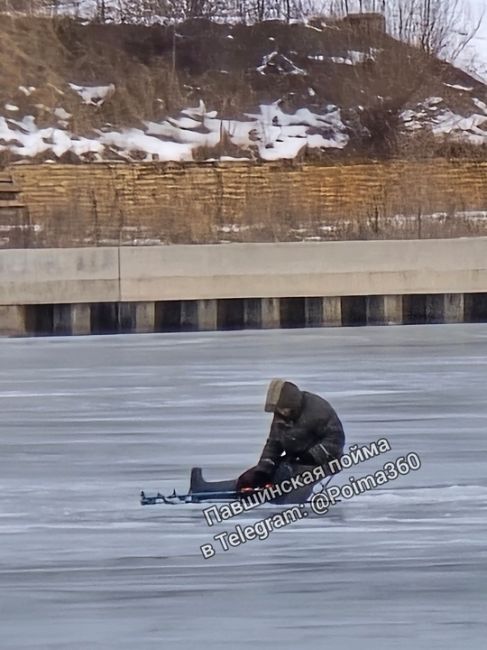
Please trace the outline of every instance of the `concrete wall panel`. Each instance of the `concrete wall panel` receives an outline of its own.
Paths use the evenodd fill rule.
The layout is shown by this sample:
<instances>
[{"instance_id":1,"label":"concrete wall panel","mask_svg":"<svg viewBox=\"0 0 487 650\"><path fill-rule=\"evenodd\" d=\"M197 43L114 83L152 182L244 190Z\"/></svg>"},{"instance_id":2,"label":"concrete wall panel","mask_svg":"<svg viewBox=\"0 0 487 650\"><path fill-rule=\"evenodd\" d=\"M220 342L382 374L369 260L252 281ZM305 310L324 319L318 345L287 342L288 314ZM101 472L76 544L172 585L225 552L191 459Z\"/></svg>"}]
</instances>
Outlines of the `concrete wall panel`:
<instances>
[{"instance_id":1,"label":"concrete wall panel","mask_svg":"<svg viewBox=\"0 0 487 650\"><path fill-rule=\"evenodd\" d=\"M31 304L44 304L110 302L119 300L119 253L117 248L86 248L84 249L45 249L39 250L17 249L0 251L0 304L6 305Z\"/></svg>"}]
</instances>

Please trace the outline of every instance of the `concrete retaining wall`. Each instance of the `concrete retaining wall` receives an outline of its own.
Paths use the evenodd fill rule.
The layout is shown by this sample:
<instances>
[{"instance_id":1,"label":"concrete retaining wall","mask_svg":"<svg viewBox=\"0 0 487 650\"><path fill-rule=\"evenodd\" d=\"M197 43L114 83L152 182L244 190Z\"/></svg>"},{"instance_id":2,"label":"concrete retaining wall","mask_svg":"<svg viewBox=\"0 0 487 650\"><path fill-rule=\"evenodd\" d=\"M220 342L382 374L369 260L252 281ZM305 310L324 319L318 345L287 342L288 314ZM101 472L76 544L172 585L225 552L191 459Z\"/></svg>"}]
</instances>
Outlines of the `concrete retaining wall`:
<instances>
[{"instance_id":1,"label":"concrete retaining wall","mask_svg":"<svg viewBox=\"0 0 487 650\"><path fill-rule=\"evenodd\" d=\"M120 248L121 301L210 299L214 298L295 297L435 293L480 292L487 290L487 238L475 239L391 241L255 244L235 244L224 246L182 246L139 248Z\"/></svg>"},{"instance_id":2,"label":"concrete retaining wall","mask_svg":"<svg viewBox=\"0 0 487 650\"><path fill-rule=\"evenodd\" d=\"M195 329L319 326L429 322L457 322L487 320L487 238L449 240L379 241L284 244L257 244L28 250L22 249L0 251L0 334L81 334L111 332L141 332Z\"/></svg>"},{"instance_id":3,"label":"concrete retaining wall","mask_svg":"<svg viewBox=\"0 0 487 650\"><path fill-rule=\"evenodd\" d=\"M81 303L115 301L120 300L120 277L119 250L115 248L88 248L84 249L47 249L39 250L17 249L0 251L0 305L72 303L77 302Z\"/></svg>"},{"instance_id":4,"label":"concrete retaining wall","mask_svg":"<svg viewBox=\"0 0 487 650\"><path fill-rule=\"evenodd\" d=\"M0 305L190 300L224 298L260 298L438 293L482 292L487 290L487 238L476 239L304 243L292 244L242 244L222 245L28 250L22 249L0 251Z\"/></svg>"}]
</instances>

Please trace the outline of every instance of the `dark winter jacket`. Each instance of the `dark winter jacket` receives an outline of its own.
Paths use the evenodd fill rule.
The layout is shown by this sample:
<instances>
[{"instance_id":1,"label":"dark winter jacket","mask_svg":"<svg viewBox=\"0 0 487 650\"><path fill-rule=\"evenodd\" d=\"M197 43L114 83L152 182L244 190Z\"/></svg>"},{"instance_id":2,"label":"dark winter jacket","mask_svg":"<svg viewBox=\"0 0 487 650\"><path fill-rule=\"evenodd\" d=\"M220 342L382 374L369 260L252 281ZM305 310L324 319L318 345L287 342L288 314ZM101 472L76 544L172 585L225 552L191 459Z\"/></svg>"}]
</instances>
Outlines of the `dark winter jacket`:
<instances>
[{"instance_id":1,"label":"dark winter jacket","mask_svg":"<svg viewBox=\"0 0 487 650\"><path fill-rule=\"evenodd\" d=\"M258 463L259 470L264 471L271 475L284 452L287 459L292 461L297 460L306 464L315 465L324 465L332 459L339 458L342 454L345 441L343 426L335 411L329 402L317 395L303 391L299 391L301 397L297 409L295 395L293 403L293 410L289 418L284 418L279 413L275 412L268 438ZM285 406L281 399L280 406Z\"/></svg>"}]
</instances>

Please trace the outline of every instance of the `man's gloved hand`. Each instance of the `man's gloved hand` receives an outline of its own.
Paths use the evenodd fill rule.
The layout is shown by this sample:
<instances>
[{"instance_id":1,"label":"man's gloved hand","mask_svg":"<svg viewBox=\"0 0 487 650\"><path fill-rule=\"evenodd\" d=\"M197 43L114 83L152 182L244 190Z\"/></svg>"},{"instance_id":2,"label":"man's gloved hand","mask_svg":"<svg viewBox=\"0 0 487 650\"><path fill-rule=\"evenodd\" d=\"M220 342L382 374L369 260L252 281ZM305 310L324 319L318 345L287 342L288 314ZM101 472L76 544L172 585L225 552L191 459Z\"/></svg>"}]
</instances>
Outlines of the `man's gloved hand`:
<instances>
[{"instance_id":1,"label":"man's gloved hand","mask_svg":"<svg viewBox=\"0 0 487 650\"><path fill-rule=\"evenodd\" d=\"M270 480L270 475L257 466L255 466L243 472L237 480L236 487L237 491L240 491L244 488L254 488L264 487Z\"/></svg>"}]
</instances>

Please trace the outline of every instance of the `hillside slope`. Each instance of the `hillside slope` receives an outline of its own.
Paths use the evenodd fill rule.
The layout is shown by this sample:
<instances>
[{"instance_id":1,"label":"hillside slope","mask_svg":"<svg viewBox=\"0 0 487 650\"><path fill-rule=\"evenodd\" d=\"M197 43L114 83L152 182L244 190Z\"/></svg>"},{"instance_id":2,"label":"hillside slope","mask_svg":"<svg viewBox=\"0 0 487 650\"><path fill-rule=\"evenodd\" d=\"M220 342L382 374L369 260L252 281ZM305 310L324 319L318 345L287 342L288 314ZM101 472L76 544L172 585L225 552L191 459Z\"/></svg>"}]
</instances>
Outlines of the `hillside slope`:
<instances>
[{"instance_id":1,"label":"hillside slope","mask_svg":"<svg viewBox=\"0 0 487 650\"><path fill-rule=\"evenodd\" d=\"M272 21L250 26L217 24L202 20L186 22L175 27L85 24L69 19L56 20L3 15L0 24L0 163L18 161L185 160L242 158L272 160L283 158L327 159L346 156L435 155L443 153L482 152L487 141L487 89L483 84L447 64L431 58L396 41L376 29L353 26L347 21L306 25L287 25Z\"/></svg>"}]
</instances>

